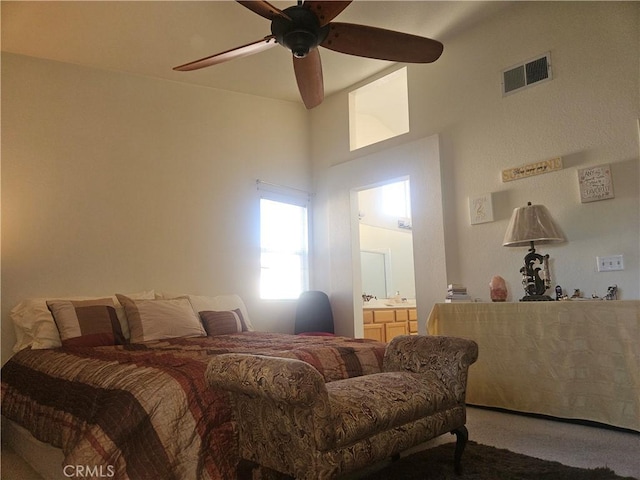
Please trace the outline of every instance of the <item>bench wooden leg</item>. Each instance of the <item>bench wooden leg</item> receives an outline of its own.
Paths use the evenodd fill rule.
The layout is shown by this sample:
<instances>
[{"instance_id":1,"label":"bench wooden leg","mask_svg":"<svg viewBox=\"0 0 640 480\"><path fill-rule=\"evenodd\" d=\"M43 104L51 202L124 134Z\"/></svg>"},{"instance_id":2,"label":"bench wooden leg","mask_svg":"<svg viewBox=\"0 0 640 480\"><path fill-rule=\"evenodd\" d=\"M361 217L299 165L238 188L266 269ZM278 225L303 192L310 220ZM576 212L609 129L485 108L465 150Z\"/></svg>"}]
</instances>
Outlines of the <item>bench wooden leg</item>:
<instances>
[{"instance_id":1,"label":"bench wooden leg","mask_svg":"<svg viewBox=\"0 0 640 480\"><path fill-rule=\"evenodd\" d=\"M452 431L451 433L456 435L456 444L454 456L454 465L455 473L459 475L462 471L461 459L468 440L468 430L465 425Z\"/></svg>"}]
</instances>

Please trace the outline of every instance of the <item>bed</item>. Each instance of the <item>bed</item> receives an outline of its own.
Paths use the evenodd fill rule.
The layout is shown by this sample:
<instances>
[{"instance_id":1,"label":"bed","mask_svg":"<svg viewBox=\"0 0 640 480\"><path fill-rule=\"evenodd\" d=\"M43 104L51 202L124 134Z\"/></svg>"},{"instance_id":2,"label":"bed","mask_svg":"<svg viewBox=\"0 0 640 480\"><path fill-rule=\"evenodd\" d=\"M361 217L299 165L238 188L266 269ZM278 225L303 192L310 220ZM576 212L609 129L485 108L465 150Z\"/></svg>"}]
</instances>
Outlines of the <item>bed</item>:
<instances>
[{"instance_id":1,"label":"bed","mask_svg":"<svg viewBox=\"0 0 640 480\"><path fill-rule=\"evenodd\" d=\"M317 337L255 332L240 297L164 296L160 298L137 298L133 295L102 299L91 299L54 301L39 299L21 303L11 312L18 334L17 353L2 367L2 416L40 441L61 450L63 458L57 477L67 477L81 470L85 478L144 479L235 479L238 457L235 422L227 394L206 386L204 374L210 358L223 353L249 353L302 360L312 365L329 381L381 372L385 344L369 340L340 337ZM100 331L95 326L98 316L107 328Z\"/></svg>"}]
</instances>

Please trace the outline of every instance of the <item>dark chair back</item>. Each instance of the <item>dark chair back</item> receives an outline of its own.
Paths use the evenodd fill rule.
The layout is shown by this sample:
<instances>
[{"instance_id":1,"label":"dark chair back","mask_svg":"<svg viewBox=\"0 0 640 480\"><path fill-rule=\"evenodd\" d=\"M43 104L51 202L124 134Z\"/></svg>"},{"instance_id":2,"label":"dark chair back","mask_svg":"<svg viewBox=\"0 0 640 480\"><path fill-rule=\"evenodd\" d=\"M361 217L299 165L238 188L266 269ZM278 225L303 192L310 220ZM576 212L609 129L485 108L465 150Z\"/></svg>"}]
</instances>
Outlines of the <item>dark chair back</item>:
<instances>
[{"instance_id":1,"label":"dark chair back","mask_svg":"<svg viewBox=\"0 0 640 480\"><path fill-rule=\"evenodd\" d=\"M301 294L298 300L296 311L295 326L295 334L323 333L328 334L334 334L334 325L333 316L330 303L327 294L321 291L306 291Z\"/></svg>"}]
</instances>

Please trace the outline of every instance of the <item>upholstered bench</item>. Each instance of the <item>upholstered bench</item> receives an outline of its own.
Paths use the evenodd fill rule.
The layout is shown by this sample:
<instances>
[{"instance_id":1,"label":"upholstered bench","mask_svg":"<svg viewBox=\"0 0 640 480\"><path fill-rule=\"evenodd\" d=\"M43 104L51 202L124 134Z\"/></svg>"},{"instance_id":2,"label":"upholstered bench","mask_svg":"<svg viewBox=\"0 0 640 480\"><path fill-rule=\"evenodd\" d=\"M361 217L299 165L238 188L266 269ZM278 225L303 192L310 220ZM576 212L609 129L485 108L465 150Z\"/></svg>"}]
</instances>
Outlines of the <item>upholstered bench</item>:
<instances>
[{"instance_id":1,"label":"upholstered bench","mask_svg":"<svg viewBox=\"0 0 640 480\"><path fill-rule=\"evenodd\" d=\"M327 479L366 467L445 433L456 433L457 443L454 465L459 472L462 452L467 441L465 397L468 368L477 358L478 350L475 342L459 338L428 336L401 336L393 339L387 347L383 363L383 372L325 383L323 376L312 366L299 360L243 354L222 354L211 360L206 373L210 386L230 391L239 432L239 450L242 458L296 478L311 480Z\"/></svg>"}]
</instances>

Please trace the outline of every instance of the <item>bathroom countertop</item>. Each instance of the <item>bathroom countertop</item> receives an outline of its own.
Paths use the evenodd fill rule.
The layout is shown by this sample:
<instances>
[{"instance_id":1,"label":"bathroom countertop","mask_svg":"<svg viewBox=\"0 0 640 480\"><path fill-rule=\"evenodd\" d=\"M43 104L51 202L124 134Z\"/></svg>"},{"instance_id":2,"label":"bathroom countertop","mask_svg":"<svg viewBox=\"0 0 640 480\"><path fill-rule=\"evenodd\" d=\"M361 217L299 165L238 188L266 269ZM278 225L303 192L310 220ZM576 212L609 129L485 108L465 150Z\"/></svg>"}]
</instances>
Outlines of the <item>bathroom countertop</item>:
<instances>
[{"instance_id":1,"label":"bathroom countertop","mask_svg":"<svg viewBox=\"0 0 640 480\"><path fill-rule=\"evenodd\" d=\"M368 302L363 302L363 309L386 309L409 308L416 308L416 304L415 300L409 300L405 302L394 303L392 300L371 300Z\"/></svg>"}]
</instances>

